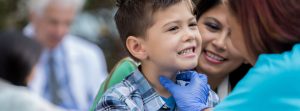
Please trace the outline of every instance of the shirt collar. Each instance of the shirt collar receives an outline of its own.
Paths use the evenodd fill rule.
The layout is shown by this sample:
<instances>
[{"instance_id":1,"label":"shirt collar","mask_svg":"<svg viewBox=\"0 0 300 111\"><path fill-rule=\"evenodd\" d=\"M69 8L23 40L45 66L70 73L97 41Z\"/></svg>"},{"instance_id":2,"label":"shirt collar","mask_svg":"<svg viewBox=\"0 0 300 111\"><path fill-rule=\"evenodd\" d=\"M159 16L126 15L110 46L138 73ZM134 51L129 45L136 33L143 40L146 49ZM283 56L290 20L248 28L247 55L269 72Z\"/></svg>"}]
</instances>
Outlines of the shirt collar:
<instances>
[{"instance_id":1,"label":"shirt collar","mask_svg":"<svg viewBox=\"0 0 300 111\"><path fill-rule=\"evenodd\" d=\"M140 71L138 68L137 70L135 70L131 76L127 77L126 80L128 80L133 86L140 94L143 99L143 103L144 103L148 109L151 108L151 110L158 110L163 107L164 107L166 103L165 102L155 90L151 86ZM188 84L189 82L190 81L181 80L177 79L179 80L176 80L176 84L183 86ZM182 75L178 74L177 77ZM156 104L151 104L153 103L158 103ZM150 106L147 107L147 105L148 105Z\"/></svg>"}]
</instances>

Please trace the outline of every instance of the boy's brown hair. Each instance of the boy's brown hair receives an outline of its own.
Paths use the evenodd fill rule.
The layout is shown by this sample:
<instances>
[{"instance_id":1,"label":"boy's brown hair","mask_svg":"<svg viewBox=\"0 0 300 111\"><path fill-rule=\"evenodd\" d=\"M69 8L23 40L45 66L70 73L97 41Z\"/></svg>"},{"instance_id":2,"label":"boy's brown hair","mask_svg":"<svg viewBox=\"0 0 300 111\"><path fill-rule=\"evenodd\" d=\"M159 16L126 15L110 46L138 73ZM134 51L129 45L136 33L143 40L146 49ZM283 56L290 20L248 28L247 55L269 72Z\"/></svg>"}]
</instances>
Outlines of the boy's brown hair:
<instances>
[{"instance_id":1,"label":"boy's brown hair","mask_svg":"<svg viewBox=\"0 0 300 111\"><path fill-rule=\"evenodd\" d=\"M186 1L187 5L191 8L191 14L193 10L193 5L191 0L117 0L117 5L119 8L116 13L115 16L115 22L123 44L127 51L128 51L127 47L126 46L126 41L129 36L141 37L145 37L146 31L146 30L154 24L153 18L153 14L158 10L162 10L180 2ZM133 57L129 52L130 55L133 59L138 60L134 57Z\"/></svg>"}]
</instances>

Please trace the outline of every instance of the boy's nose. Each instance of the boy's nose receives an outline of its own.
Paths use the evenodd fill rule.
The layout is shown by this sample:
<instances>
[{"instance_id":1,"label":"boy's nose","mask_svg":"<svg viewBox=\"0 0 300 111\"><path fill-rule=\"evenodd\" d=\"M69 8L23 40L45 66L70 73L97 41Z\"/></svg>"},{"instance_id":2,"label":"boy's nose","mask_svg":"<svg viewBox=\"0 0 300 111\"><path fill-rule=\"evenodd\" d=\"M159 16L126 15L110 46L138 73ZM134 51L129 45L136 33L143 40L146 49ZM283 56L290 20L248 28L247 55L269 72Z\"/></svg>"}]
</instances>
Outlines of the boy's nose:
<instances>
[{"instance_id":1,"label":"boy's nose","mask_svg":"<svg viewBox=\"0 0 300 111\"><path fill-rule=\"evenodd\" d=\"M196 39L197 35L197 32L189 29L187 31L186 29L184 36L183 35L182 39L184 42L188 41L192 41ZM199 36L199 31L198 34Z\"/></svg>"}]
</instances>

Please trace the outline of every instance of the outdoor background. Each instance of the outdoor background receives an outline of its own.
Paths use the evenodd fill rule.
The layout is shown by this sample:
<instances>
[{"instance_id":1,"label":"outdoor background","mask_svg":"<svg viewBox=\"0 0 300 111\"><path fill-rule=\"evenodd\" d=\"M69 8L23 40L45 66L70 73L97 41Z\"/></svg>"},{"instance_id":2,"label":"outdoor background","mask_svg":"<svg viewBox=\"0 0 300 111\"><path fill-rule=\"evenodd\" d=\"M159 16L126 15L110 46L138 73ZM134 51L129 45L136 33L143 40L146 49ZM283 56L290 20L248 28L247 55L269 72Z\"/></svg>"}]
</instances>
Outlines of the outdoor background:
<instances>
[{"instance_id":1,"label":"outdoor background","mask_svg":"<svg viewBox=\"0 0 300 111\"><path fill-rule=\"evenodd\" d=\"M85 39L98 45L103 51L105 55L108 67L109 72L117 61L126 56L127 54L124 49L121 43L115 26L113 17L116 10L115 4L115 0L87 0L83 12L79 14L74 23L71 30L71 33L81 37ZM27 12L25 4L26 0L0 0L0 31L22 31L23 27L25 27L28 23L27 16ZM195 0L193 1L199 1Z\"/></svg>"}]
</instances>

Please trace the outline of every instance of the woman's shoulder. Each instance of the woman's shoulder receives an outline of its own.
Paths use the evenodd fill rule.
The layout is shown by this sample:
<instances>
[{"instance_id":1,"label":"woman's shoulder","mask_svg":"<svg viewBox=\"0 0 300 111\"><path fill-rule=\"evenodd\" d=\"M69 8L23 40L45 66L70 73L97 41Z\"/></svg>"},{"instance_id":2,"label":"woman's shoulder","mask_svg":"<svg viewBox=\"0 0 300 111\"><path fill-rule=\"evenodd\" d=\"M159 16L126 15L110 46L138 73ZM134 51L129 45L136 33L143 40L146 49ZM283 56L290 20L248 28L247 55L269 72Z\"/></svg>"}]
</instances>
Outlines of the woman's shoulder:
<instances>
[{"instance_id":1,"label":"woman's shoulder","mask_svg":"<svg viewBox=\"0 0 300 111\"><path fill-rule=\"evenodd\" d=\"M288 71L295 71L298 73L300 70L299 65L300 67L300 44L296 44L293 48L292 50L288 51L278 54L261 54L258 59L257 62L253 68L254 69L262 71L266 71L270 73L278 73Z\"/></svg>"},{"instance_id":2,"label":"woman's shoulder","mask_svg":"<svg viewBox=\"0 0 300 111\"><path fill-rule=\"evenodd\" d=\"M294 110L300 108L298 104L294 104L300 102L300 95L299 97L300 90L298 85L300 80L300 67L299 69L300 63L300 45L296 45L291 51L287 51L283 53L279 54L265 54L261 55L255 65L237 85L231 94L222 102L218 106L215 110L223 110L228 109L235 110L233 109L240 110L250 110L248 109L255 110L253 109L262 110L267 110L271 107L275 109L288 110ZM288 109L282 109L284 108L290 108Z\"/></svg>"},{"instance_id":3,"label":"woman's shoulder","mask_svg":"<svg viewBox=\"0 0 300 111\"><path fill-rule=\"evenodd\" d=\"M255 83L265 83L269 82L271 83L275 81L276 82L281 81L279 80L284 80L284 78L291 80L294 79L300 79L300 74L299 76L300 70L300 44L296 45L295 45L293 49L279 54L264 54L260 55L255 65L249 71L244 78L244 81L255 81ZM279 79L278 80L278 81L275 80Z\"/></svg>"}]
</instances>

